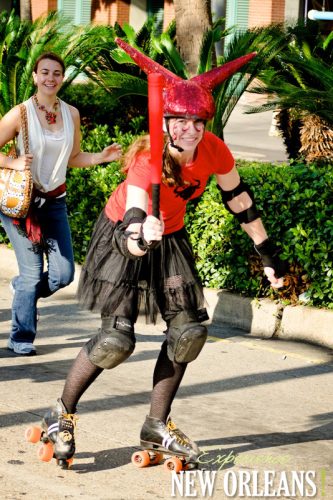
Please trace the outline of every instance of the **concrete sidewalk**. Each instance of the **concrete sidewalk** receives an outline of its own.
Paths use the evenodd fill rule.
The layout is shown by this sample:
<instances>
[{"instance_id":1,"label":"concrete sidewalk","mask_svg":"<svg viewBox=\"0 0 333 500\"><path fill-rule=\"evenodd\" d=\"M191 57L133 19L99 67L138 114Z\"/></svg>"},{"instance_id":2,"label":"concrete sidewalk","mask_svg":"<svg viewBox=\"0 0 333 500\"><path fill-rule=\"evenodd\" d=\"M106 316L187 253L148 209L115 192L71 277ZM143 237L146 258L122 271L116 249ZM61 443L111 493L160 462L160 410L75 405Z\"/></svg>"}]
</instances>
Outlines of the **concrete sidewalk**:
<instances>
[{"instance_id":1,"label":"concrete sidewalk","mask_svg":"<svg viewBox=\"0 0 333 500\"><path fill-rule=\"evenodd\" d=\"M275 338L287 340L296 340L308 342L328 348L333 349L333 311L304 306L285 306L268 299L253 299L236 295L224 290L205 289L205 293L210 320L214 324L226 324L243 330L253 336L263 338ZM14 252L4 245L0 245L0 278L9 279L17 273L17 266ZM74 295L81 267L77 265L74 283L68 288Z\"/></svg>"},{"instance_id":2,"label":"concrete sidewalk","mask_svg":"<svg viewBox=\"0 0 333 500\"><path fill-rule=\"evenodd\" d=\"M138 321L136 350L129 360L113 370L104 372L85 393L78 406L77 450L72 468L69 472L58 468L53 460L49 463L41 463L36 456L37 446L24 441L24 432L28 425L39 424L45 411L61 394L67 373L80 348L99 328L99 316L79 309L75 299L76 283L39 303L41 315L36 342L38 356L29 358L15 357L6 347L10 324L12 297L9 288L9 280L15 273L15 261L12 250L0 246L0 447L0 498L6 500L81 500L150 500L189 497L223 499L257 498L267 484L266 474L275 475L275 482L288 481L280 498L305 498L314 491L316 498L333 498L333 467L331 447L333 418L331 404L333 397L333 372L332 353L320 347L250 336L248 332L215 321L223 311L221 298L216 294L209 299L214 321L209 326L209 339L199 358L190 364L172 409L172 415L179 426L195 440L203 451L200 466L208 471L210 480L215 482L211 494L201 492L200 476L185 474L190 482L181 491L177 489L171 474L164 471L162 465L139 470L131 464L131 455L138 447L138 438L143 421L148 410L154 365L163 338L163 323L153 327ZM273 311L264 305L258 310L267 312L267 326L272 320ZM294 484L296 480L304 484L300 490ZM231 495L232 484L237 492ZM253 323L260 323L258 316ZM305 473L309 482L305 485Z\"/></svg>"}]
</instances>

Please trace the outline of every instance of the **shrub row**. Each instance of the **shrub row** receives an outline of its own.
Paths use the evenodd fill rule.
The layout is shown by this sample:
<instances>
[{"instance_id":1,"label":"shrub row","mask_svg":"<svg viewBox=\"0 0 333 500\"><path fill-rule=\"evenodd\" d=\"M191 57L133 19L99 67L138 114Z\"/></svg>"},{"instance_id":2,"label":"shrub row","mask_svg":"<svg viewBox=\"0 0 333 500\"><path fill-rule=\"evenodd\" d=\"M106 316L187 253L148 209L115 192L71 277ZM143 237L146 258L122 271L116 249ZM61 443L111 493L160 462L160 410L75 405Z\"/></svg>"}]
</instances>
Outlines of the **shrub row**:
<instances>
[{"instance_id":1,"label":"shrub row","mask_svg":"<svg viewBox=\"0 0 333 500\"><path fill-rule=\"evenodd\" d=\"M241 229L237 222L221 204L220 195L213 179L199 201L187 213L187 224L191 241L197 257L197 266L204 285L208 287L224 288L250 296L272 296L291 303L296 303L300 294L305 291L312 304L317 306L333 308L333 166L324 167L299 165L287 166L273 166L269 164L256 164L240 167L241 176L252 188L266 228L271 238L281 249L281 258L288 262L289 268L285 289L281 292L274 292L267 284L263 278L260 260L256 254L251 240Z\"/></svg>"},{"instance_id":2,"label":"shrub row","mask_svg":"<svg viewBox=\"0 0 333 500\"><path fill-rule=\"evenodd\" d=\"M108 92L98 85L91 82L86 82L68 86L59 94L63 100L77 108L80 112L81 122L87 129L92 129L97 125L102 125L107 124L111 133L115 125L123 131L139 132L142 130L147 130L147 98L144 96L136 96L135 100L132 96L125 96L121 98L121 103L113 98Z\"/></svg>"}]
</instances>

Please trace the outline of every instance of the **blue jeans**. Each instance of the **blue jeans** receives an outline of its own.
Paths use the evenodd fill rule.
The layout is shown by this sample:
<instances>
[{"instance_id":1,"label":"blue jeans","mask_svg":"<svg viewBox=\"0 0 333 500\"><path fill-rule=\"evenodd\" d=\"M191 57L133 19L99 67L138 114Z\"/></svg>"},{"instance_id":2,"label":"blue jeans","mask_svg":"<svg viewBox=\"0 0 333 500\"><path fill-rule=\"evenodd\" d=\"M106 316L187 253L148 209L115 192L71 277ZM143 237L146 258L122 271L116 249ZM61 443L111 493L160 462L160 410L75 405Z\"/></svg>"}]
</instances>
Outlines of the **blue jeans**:
<instances>
[{"instance_id":1,"label":"blue jeans","mask_svg":"<svg viewBox=\"0 0 333 500\"><path fill-rule=\"evenodd\" d=\"M74 278L74 261L70 229L67 214L65 197L47 200L37 211L44 243L44 248L40 245L33 245L29 239L23 234L13 222L12 218L6 216L0 212L0 219L15 252L19 270L19 275L13 281L15 292L12 308L12 329L10 337L13 341L33 343L36 335L37 317L37 302L39 298L49 296L72 282ZM47 259L47 270L44 272L44 253Z\"/></svg>"}]
</instances>

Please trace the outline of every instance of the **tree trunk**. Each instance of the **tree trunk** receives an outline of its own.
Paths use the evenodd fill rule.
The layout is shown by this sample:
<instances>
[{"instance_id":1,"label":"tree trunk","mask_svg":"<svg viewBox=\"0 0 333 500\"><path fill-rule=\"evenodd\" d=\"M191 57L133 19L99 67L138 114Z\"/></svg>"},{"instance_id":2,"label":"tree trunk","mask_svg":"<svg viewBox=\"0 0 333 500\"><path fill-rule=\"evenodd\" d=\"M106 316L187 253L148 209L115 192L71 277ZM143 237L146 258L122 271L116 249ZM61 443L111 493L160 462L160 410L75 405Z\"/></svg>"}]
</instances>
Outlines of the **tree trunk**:
<instances>
[{"instance_id":1,"label":"tree trunk","mask_svg":"<svg viewBox=\"0 0 333 500\"><path fill-rule=\"evenodd\" d=\"M277 126L281 133L283 140L289 159L295 159L299 157L299 151L301 147L300 132L300 128L302 123L300 118L296 117L292 111L292 110L284 108L278 111L277 116Z\"/></svg>"},{"instance_id":2,"label":"tree trunk","mask_svg":"<svg viewBox=\"0 0 333 500\"><path fill-rule=\"evenodd\" d=\"M200 48L204 32L210 28L212 24L212 20L210 4L210 0L174 0L176 26L177 44L183 59L191 76L195 76L199 60Z\"/></svg>"},{"instance_id":3,"label":"tree trunk","mask_svg":"<svg viewBox=\"0 0 333 500\"><path fill-rule=\"evenodd\" d=\"M22 21L25 20L30 21L32 20L31 5L31 1L29 0L20 0L20 18Z\"/></svg>"},{"instance_id":4,"label":"tree trunk","mask_svg":"<svg viewBox=\"0 0 333 500\"><path fill-rule=\"evenodd\" d=\"M307 162L331 163L333 159L333 131L328 124L323 121L322 119L315 115L309 115L302 120L303 125L301 128L300 135L302 147L300 148L300 152Z\"/></svg>"}]
</instances>

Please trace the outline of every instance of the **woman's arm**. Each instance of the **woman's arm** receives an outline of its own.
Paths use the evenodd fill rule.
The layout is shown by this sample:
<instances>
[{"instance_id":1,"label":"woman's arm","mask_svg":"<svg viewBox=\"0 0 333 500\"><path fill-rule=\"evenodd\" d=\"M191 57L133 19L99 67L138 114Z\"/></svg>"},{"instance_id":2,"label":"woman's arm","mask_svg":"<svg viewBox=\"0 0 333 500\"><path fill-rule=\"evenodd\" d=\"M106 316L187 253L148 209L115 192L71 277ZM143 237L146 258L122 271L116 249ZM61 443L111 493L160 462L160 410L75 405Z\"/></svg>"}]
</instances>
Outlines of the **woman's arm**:
<instances>
[{"instance_id":1,"label":"woman's arm","mask_svg":"<svg viewBox=\"0 0 333 500\"><path fill-rule=\"evenodd\" d=\"M136 259L141 257L156 246L155 242L159 242L162 238L164 229L164 223L151 215L147 216L148 198L147 192L143 189L133 185L127 185L127 198L126 209L122 223L117 226L114 232L112 242L114 247L127 258Z\"/></svg>"},{"instance_id":2,"label":"woman's arm","mask_svg":"<svg viewBox=\"0 0 333 500\"><path fill-rule=\"evenodd\" d=\"M69 160L69 167L76 168L85 168L100 164L118 160L121 156L121 146L115 143L108 146L98 153L94 153L82 152L80 149L81 136L80 129L80 117L79 112L75 107L70 106L71 115L74 123L74 137L73 148Z\"/></svg>"},{"instance_id":3,"label":"woman's arm","mask_svg":"<svg viewBox=\"0 0 333 500\"><path fill-rule=\"evenodd\" d=\"M268 236L261 219L259 217L248 223L241 223L242 229L249 235L256 245L262 243ZM234 190L239 185L241 180L236 167L234 167L228 174L222 175L217 175L217 181L222 191L226 192ZM253 205L254 201L245 190L238 195L234 197L229 201L227 202L230 209L237 214L245 211Z\"/></svg>"},{"instance_id":4,"label":"woman's arm","mask_svg":"<svg viewBox=\"0 0 333 500\"><path fill-rule=\"evenodd\" d=\"M280 260L277 255L277 250L270 241L260 216L256 209L253 196L249 188L241 180L235 166L228 174L222 175L217 175L217 181L222 193L222 197L227 209L239 220L242 228L254 242L256 251L262 257L265 273L270 282L272 287L279 288L283 286L283 279L281 276L282 265Z\"/></svg>"},{"instance_id":5,"label":"woman's arm","mask_svg":"<svg viewBox=\"0 0 333 500\"><path fill-rule=\"evenodd\" d=\"M19 106L15 106L1 119L0 124L0 148L1 148L16 137L20 130L20 111ZM15 170L24 170L30 167L33 158L33 154L22 154L18 159L11 158L0 152L0 166L2 167L9 168Z\"/></svg>"}]
</instances>

